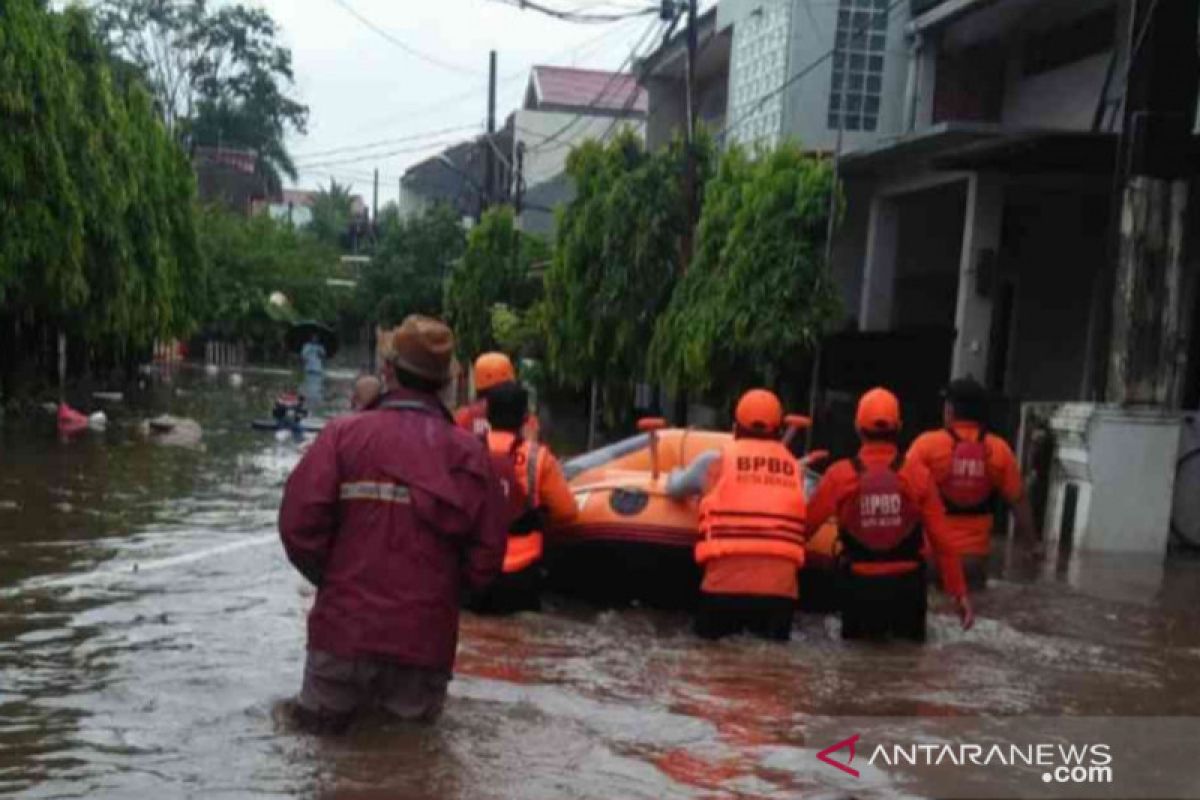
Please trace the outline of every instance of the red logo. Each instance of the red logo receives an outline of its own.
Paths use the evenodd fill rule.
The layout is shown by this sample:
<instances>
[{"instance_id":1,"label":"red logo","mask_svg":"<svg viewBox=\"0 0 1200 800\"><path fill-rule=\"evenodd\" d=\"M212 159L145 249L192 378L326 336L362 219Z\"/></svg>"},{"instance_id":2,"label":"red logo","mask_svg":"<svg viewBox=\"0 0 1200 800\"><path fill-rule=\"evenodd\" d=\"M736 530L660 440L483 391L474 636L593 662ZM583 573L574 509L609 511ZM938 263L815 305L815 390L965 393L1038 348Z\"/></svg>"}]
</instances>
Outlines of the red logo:
<instances>
[{"instance_id":1,"label":"red logo","mask_svg":"<svg viewBox=\"0 0 1200 800\"><path fill-rule=\"evenodd\" d=\"M835 744L817 753L817 759L856 778L860 776L859 771L849 766L855 757L855 746L860 737L858 733L851 737ZM849 748L849 756L844 763L830 758L830 754L845 748Z\"/></svg>"}]
</instances>

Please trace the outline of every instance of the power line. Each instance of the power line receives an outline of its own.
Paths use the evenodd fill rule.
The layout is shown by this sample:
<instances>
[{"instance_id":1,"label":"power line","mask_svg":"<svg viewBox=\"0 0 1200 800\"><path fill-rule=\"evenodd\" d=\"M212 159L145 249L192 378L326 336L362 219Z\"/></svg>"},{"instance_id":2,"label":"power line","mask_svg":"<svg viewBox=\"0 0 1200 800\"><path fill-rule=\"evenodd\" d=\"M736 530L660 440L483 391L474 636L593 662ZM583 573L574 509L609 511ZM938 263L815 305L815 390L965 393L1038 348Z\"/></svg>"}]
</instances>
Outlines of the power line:
<instances>
[{"instance_id":1,"label":"power line","mask_svg":"<svg viewBox=\"0 0 1200 800\"><path fill-rule=\"evenodd\" d=\"M660 8L655 6L648 6L628 11L612 13L589 13L581 11L573 11L553 8L531 0L492 0L496 2L513 6L522 10L529 9L563 21L582 24L605 24L641 16L656 15L660 12Z\"/></svg>"},{"instance_id":2,"label":"power line","mask_svg":"<svg viewBox=\"0 0 1200 800\"><path fill-rule=\"evenodd\" d=\"M345 0L331 0L337 5L343 9L361 23L387 41L411 56L430 64L446 70L475 77L479 74L476 70L443 61L436 57L428 54L404 42L357 11Z\"/></svg>"},{"instance_id":3,"label":"power line","mask_svg":"<svg viewBox=\"0 0 1200 800\"><path fill-rule=\"evenodd\" d=\"M606 140L618 124L633 105L637 98L638 94L635 90L627 100L620 116L616 116L602 135L601 140ZM681 14L676 14L662 34L664 44L668 43L676 28L681 18ZM650 63L645 63L636 78L638 87L647 76L650 68ZM689 0L695 3L696 0Z\"/></svg>"},{"instance_id":4,"label":"power line","mask_svg":"<svg viewBox=\"0 0 1200 800\"><path fill-rule=\"evenodd\" d=\"M310 169L317 167L337 166L347 164L361 163L365 161L384 160L395 156L446 148L460 142L459 138L431 142L427 142L382 153L373 153L345 158L297 165L297 169Z\"/></svg>"},{"instance_id":5,"label":"power line","mask_svg":"<svg viewBox=\"0 0 1200 800\"><path fill-rule=\"evenodd\" d=\"M397 144L478 129L481 125L477 124L462 125L371 142L357 145L350 145L331 148L324 150L297 154L292 157L300 161L309 160L319 157L323 158L342 154L393 146Z\"/></svg>"},{"instance_id":6,"label":"power line","mask_svg":"<svg viewBox=\"0 0 1200 800\"><path fill-rule=\"evenodd\" d=\"M626 30L629 22L637 22L637 17L627 19L623 24L617 24L595 36L572 46L540 58L528 65L505 75L501 75L498 81L498 87L509 87L519 80L526 80L535 63L552 63L568 56L580 57L585 53L592 53L599 49L595 46L605 39ZM414 115L433 110L443 110L477 98L487 90L486 81L482 81L478 86L436 101L406 109L401 113L394 113L365 123L364 130L375 130L388 126L398 119L407 119Z\"/></svg>"},{"instance_id":7,"label":"power line","mask_svg":"<svg viewBox=\"0 0 1200 800\"><path fill-rule=\"evenodd\" d=\"M665 23L655 20L646 30L625 59L597 94L585 107L590 110L599 109L599 104L614 86L619 78L628 78L634 76L621 72L634 61L638 52L652 35L666 27ZM585 112L580 112L559 129L545 138L539 143L533 147L529 148L532 153L542 150L563 135L585 117ZM640 89L635 80L632 93L632 97L636 100Z\"/></svg>"}]
</instances>

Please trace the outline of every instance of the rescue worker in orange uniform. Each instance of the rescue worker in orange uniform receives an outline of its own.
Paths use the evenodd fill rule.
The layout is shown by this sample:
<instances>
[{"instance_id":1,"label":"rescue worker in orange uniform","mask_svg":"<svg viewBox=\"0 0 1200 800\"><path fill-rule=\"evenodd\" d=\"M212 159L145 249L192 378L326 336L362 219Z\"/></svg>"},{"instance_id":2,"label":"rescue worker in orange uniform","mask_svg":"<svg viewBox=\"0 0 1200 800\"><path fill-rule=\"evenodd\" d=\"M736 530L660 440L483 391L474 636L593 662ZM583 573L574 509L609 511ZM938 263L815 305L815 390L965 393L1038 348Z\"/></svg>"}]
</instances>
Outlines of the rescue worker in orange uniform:
<instances>
[{"instance_id":1,"label":"rescue worker in orange uniform","mask_svg":"<svg viewBox=\"0 0 1200 800\"><path fill-rule=\"evenodd\" d=\"M943 428L920 434L908 450L907 458L921 463L930 471L941 495L947 514L947 524L951 539L965 558L972 581L984 582L997 501L1002 499L1013 511L1019 539L1037 548L1040 540L1015 455L1007 442L987 430L987 391L970 377L952 381L943 394Z\"/></svg>"},{"instance_id":2,"label":"rescue worker in orange uniform","mask_svg":"<svg viewBox=\"0 0 1200 800\"><path fill-rule=\"evenodd\" d=\"M546 524L559 525L570 522L577 513L577 506L558 459L546 445L524 435L529 400L527 391L519 383L508 381L492 389L487 400L488 446L499 474L512 476L515 483L509 495L511 500L509 531L502 576L483 595L473 599L472 608L478 611L505 612L540 609L540 569L543 552L543 530Z\"/></svg>"},{"instance_id":3,"label":"rescue worker in orange uniform","mask_svg":"<svg viewBox=\"0 0 1200 800\"><path fill-rule=\"evenodd\" d=\"M927 603L924 549L927 539L937 557L945 590L954 600L964 629L973 625L974 615L967 594L961 561L947 529L944 507L928 469L917 460L902 457L896 441L901 427L899 401L889 390L877 387L862 395L856 412L856 425L862 444L856 457L839 461L828 468L808 504L807 535L814 535L824 521L835 516L839 526L839 555L842 592L842 637L848 639L881 639L893 636L920 642L925 640Z\"/></svg>"},{"instance_id":4,"label":"rescue worker in orange uniform","mask_svg":"<svg viewBox=\"0 0 1200 800\"><path fill-rule=\"evenodd\" d=\"M461 427L480 436L486 436L488 429L487 412L488 408L487 399L490 392L499 386L516 381L516 371L510 359L504 354L497 351L481 354L476 360L473 369L473 379L476 395L476 401L458 409L455 413L455 421Z\"/></svg>"},{"instance_id":5,"label":"rescue worker in orange uniform","mask_svg":"<svg viewBox=\"0 0 1200 800\"><path fill-rule=\"evenodd\" d=\"M695 625L697 635L711 640L746 631L767 639L786 641L790 638L795 604L798 598L797 572L804 560L805 503L801 469L796 459L780 440L784 412L777 396L767 390L755 389L744 394L735 408L734 440L721 451L701 454L686 472L669 478L667 492L677 497L687 493L683 476L703 467L703 497L700 502L700 531L703 538L696 548L696 559L704 572Z\"/></svg>"}]
</instances>

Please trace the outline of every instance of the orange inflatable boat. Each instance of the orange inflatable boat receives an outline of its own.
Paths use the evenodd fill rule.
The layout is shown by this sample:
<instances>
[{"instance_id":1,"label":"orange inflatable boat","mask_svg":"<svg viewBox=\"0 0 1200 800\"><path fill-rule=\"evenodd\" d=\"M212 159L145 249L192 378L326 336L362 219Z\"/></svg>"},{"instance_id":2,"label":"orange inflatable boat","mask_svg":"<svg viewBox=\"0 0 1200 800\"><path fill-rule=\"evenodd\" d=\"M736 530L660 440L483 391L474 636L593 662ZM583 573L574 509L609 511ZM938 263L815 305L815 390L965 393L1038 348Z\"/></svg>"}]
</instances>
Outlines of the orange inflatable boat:
<instances>
[{"instance_id":1,"label":"orange inflatable boat","mask_svg":"<svg viewBox=\"0 0 1200 800\"><path fill-rule=\"evenodd\" d=\"M651 601L672 604L679 594L694 595L700 576L693 557L698 541L699 498L672 499L666 492L667 479L673 469L685 467L705 451L720 450L731 438L731 433L690 429L669 428L650 430L564 462L564 469L580 511L570 524L546 532L547 555L553 583L562 590L576 590L583 586L607 595L606 589L629 589L639 596L649 591ZM831 570L835 559L836 527L827 523L807 545L804 571ZM806 487L811 494L819 476L806 469Z\"/></svg>"}]
</instances>

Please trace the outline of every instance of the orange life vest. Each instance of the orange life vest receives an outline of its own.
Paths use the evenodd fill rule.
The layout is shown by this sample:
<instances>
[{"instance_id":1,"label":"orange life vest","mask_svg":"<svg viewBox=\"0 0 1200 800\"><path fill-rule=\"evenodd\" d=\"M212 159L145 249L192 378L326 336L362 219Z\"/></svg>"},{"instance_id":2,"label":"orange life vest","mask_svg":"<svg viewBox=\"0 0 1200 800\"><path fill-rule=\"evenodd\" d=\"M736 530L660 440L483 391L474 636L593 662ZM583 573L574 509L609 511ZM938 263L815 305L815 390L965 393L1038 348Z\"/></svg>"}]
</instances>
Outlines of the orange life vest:
<instances>
[{"instance_id":1,"label":"orange life vest","mask_svg":"<svg viewBox=\"0 0 1200 800\"><path fill-rule=\"evenodd\" d=\"M838 510L839 530L843 556L851 563L919 561L924 539L920 511L907 485L899 473L904 459L898 455L891 464L865 465L857 456L852 462L858 474L858 488L843 501Z\"/></svg>"},{"instance_id":2,"label":"orange life vest","mask_svg":"<svg viewBox=\"0 0 1200 800\"><path fill-rule=\"evenodd\" d=\"M524 439L511 433L492 431L487 434L488 446L494 462L503 462L514 477L516 484L510 498L512 513L503 568L503 573L514 573L526 569L541 559L544 549L538 480L539 446L536 441Z\"/></svg>"},{"instance_id":3,"label":"orange life vest","mask_svg":"<svg viewBox=\"0 0 1200 800\"><path fill-rule=\"evenodd\" d=\"M938 487L948 514L956 515L987 515L994 512L994 489L988 474L988 455L986 445L986 430L981 428L977 439L964 439L952 428L946 428L954 443L949 471Z\"/></svg>"},{"instance_id":4,"label":"orange life vest","mask_svg":"<svg viewBox=\"0 0 1200 800\"><path fill-rule=\"evenodd\" d=\"M737 439L725 447L722 456L722 469L717 485L701 500L699 526L703 539L696 547L695 556L698 563L705 564L713 559L735 556L768 556L791 560L799 567L804 563L804 529L806 509L801 470L795 458L781 442L772 440Z\"/></svg>"}]
</instances>

